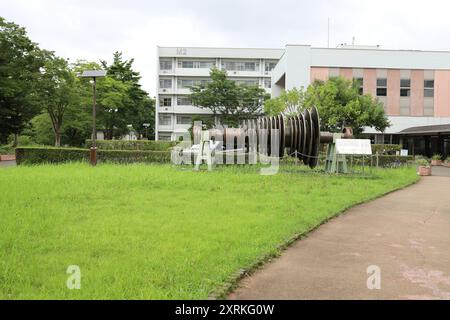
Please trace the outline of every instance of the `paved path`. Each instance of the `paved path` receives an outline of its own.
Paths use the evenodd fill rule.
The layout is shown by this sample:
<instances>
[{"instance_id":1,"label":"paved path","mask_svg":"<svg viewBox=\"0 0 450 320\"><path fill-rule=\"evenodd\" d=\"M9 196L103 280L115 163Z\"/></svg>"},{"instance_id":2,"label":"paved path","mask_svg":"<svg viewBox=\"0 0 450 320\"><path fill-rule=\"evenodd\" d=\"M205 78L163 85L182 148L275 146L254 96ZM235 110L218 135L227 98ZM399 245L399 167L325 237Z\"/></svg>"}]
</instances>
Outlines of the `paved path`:
<instances>
[{"instance_id":1,"label":"paved path","mask_svg":"<svg viewBox=\"0 0 450 320\"><path fill-rule=\"evenodd\" d=\"M434 176L423 178L418 184L396 192L374 201L351 209L346 214L331 221L312 233L305 239L297 242L277 259L249 278L244 279L236 292L230 295L229 299L450 299L450 178ZM367 285L367 268L373 264L381 269L381 290L368 290Z\"/></svg>"},{"instance_id":2,"label":"paved path","mask_svg":"<svg viewBox=\"0 0 450 320\"><path fill-rule=\"evenodd\" d=\"M16 166L16 161L0 161L0 168L3 167L9 167Z\"/></svg>"}]
</instances>

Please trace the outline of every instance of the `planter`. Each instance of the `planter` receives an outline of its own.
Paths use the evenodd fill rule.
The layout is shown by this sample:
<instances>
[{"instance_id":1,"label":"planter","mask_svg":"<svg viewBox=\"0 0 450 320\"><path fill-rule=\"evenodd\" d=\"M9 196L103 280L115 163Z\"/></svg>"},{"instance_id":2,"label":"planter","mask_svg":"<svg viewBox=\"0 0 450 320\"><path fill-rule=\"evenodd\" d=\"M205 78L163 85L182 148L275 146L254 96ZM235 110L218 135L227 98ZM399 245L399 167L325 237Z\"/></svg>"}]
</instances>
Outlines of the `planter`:
<instances>
[{"instance_id":1,"label":"planter","mask_svg":"<svg viewBox=\"0 0 450 320\"><path fill-rule=\"evenodd\" d=\"M431 165L434 166L438 166L442 165L442 160L431 160Z\"/></svg>"},{"instance_id":2,"label":"planter","mask_svg":"<svg viewBox=\"0 0 450 320\"><path fill-rule=\"evenodd\" d=\"M16 160L15 155L0 155L0 161L12 161Z\"/></svg>"},{"instance_id":3,"label":"planter","mask_svg":"<svg viewBox=\"0 0 450 320\"><path fill-rule=\"evenodd\" d=\"M432 174L432 168L429 166L419 166L418 169L418 174L421 176L431 176Z\"/></svg>"}]
</instances>

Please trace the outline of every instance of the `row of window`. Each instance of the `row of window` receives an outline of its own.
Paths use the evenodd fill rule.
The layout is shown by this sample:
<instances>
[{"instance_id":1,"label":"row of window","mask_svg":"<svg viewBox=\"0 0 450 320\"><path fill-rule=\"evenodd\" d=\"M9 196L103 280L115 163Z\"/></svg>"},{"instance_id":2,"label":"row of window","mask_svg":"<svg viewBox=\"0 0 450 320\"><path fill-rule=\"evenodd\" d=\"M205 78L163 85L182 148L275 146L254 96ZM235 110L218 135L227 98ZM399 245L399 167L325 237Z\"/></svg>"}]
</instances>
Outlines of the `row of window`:
<instances>
[{"instance_id":1,"label":"row of window","mask_svg":"<svg viewBox=\"0 0 450 320\"><path fill-rule=\"evenodd\" d=\"M191 102L190 96L178 96L177 99L177 105L180 106L188 106L192 105L192 100ZM160 98L160 106L163 107L171 107L172 105L172 98L170 97L164 97Z\"/></svg>"},{"instance_id":2,"label":"row of window","mask_svg":"<svg viewBox=\"0 0 450 320\"><path fill-rule=\"evenodd\" d=\"M222 69L229 71L259 71L260 63L256 61L223 61L221 65ZM215 60L178 60L177 65L178 68L189 69L210 69L216 66ZM172 70L172 60L160 59L160 70ZM277 62L266 62L264 65L264 72L271 72L276 66Z\"/></svg>"},{"instance_id":3,"label":"row of window","mask_svg":"<svg viewBox=\"0 0 450 320\"><path fill-rule=\"evenodd\" d=\"M400 79L400 97L410 97L411 93L411 79ZM387 78L378 78L377 81L376 95L379 97L387 97ZM433 98L434 96L434 80L424 80L424 97ZM358 81L360 94L364 93L363 92L363 88L364 82L363 78L356 78L353 80Z\"/></svg>"},{"instance_id":4,"label":"row of window","mask_svg":"<svg viewBox=\"0 0 450 320\"><path fill-rule=\"evenodd\" d=\"M169 114L159 114L159 125L162 126L171 126L172 124L172 116ZM185 125L190 125L192 122L192 116L190 115L177 115L176 118L176 124Z\"/></svg>"},{"instance_id":5,"label":"row of window","mask_svg":"<svg viewBox=\"0 0 450 320\"><path fill-rule=\"evenodd\" d=\"M193 86L204 85L210 82L210 79L177 79L177 85L179 89L188 89ZM255 86L259 85L259 79L233 79L236 83L240 85ZM162 78L160 81L160 89L172 89L172 79ZM271 79L264 79L264 87L269 89L271 86Z\"/></svg>"}]
</instances>

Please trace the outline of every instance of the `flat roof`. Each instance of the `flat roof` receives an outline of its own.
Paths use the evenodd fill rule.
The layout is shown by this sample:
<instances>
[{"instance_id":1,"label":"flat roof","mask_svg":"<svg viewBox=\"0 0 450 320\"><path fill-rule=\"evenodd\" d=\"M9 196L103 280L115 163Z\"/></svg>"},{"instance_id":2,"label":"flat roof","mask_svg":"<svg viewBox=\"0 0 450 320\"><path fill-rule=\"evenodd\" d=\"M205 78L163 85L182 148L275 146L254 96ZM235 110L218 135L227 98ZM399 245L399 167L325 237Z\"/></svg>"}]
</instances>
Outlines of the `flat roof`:
<instances>
[{"instance_id":1,"label":"flat roof","mask_svg":"<svg viewBox=\"0 0 450 320\"><path fill-rule=\"evenodd\" d=\"M446 133L450 134L450 124L445 124L443 125L434 125L426 126L412 127L399 132L398 134L402 134L413 135L417 134L421 135L432 134L439 134Z\"/></svg>"}]
</instances>

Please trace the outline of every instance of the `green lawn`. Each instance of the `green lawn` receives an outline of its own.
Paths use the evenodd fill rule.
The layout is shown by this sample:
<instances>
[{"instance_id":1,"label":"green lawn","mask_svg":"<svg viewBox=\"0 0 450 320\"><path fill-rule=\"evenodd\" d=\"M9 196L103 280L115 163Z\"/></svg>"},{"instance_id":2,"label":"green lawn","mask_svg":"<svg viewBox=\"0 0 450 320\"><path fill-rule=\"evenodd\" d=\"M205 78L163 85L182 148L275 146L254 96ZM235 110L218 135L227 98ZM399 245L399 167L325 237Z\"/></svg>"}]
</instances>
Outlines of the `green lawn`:
<instances>
[{"instance_id":1,"label":"green lawn","mask_svg":"<svg viewBox=\"0 0 450 320\"><path fill-rule=\"evenodd\" d=\"M265 255L277 253L277 247L299 233L304 233L348 207L416 181L417 177L413 168L407 168L375 171L373 178L364 178L280 173L274 176L261 176L250 168L220 168L214 172L194 172L190 169L167 166L137 165L126 166L104 165L93 168L83 164L6 168L0 170L0 299L203 299L230 279L238 270L248 268ZM66 286L68 265L80 265L82 275L81 290L68 290Z\"/></svg>"}]
</instances>

